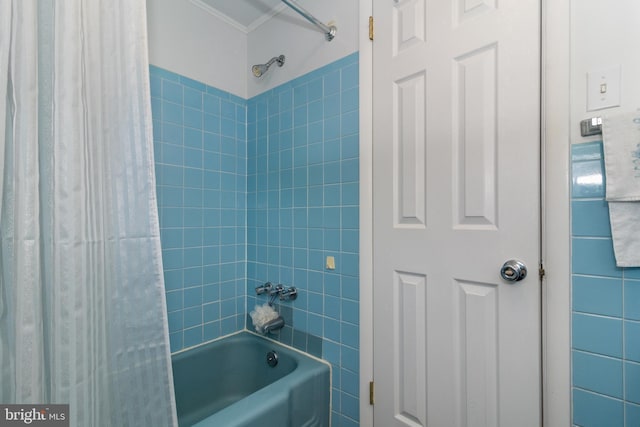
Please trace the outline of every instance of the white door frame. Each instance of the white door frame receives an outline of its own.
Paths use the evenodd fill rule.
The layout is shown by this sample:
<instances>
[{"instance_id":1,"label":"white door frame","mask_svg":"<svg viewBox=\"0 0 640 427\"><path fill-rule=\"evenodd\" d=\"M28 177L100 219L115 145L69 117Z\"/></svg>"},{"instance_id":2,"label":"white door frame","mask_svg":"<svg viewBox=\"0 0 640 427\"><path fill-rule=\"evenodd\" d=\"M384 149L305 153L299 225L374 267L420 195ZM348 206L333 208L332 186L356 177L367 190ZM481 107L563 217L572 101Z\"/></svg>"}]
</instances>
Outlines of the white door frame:
<instances>
[{"instance_id":1,"label":"white door frame","mask_svg":"<svg viewBox=\"0 0 640 427\"><path fill-rule=\"evenodd\" d=\"M542 0L542 98L541 107L544 167L542 171L544 190L542 203L543 239L543 259L546 275L543 285L542 307L543 335L543 406L545 427L570 426L571 410L570 387L570 205L569 181L570 161L570 0ZM372 158L373 97L372 90L372 68L373 48L368 36L369 17L372 13L372 0L359 0L360 4L360 191L360 425L364 427L374 426L373 410L369 403L369 383L373 378L373 230L372 207L373 181Z\"/></svg>"}]
</instances>

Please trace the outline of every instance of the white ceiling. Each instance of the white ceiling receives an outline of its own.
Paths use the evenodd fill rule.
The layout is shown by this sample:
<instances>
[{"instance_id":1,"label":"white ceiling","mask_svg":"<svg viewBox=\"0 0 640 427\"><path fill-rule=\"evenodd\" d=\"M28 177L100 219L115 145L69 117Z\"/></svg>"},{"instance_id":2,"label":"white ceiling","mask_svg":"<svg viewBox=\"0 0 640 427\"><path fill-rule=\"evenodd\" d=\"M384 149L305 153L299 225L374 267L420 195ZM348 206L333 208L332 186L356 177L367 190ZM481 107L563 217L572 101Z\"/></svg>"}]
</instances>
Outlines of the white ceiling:
<instances>
[{"instance_id":1,"label":"white ceiling","mask_svg":"<svg viewBox=\"0 0 640 427\"><path fill-rule=\"evenodd\" d=\"M224 21L246 33L248 33L282 10L286 5L279 0L191 0L192 3Z\"/></svg>"}]
</instances>

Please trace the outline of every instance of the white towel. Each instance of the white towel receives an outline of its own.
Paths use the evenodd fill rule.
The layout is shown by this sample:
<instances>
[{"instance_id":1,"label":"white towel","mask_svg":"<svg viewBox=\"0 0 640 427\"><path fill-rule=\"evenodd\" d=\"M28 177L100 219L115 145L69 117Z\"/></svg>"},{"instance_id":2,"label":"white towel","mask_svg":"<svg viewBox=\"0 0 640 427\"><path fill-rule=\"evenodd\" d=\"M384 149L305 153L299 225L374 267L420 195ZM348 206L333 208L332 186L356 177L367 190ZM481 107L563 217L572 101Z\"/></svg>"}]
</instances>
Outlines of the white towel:
<instances>
[{"instance_id":1,"label":"white towel","mask_svg":"<svg viewBox=\"0 0 640 427\"><path fill-rule=\"evenodd\" d=\"M614 251L617 267L636 267L640 266L640 202L609 202L609 211Z\"/></svg>"},{"instance_id":2,"label":"white towel","mask_svg":"<svg viewBox=\"0 0 640 427\"><path fill-rule=\"evenodd\" d=\"M640 113L626 113L603 118L602 128L603 132L605 167L606 179L606 200L611 201L640 201Z\"/></svg>"},{"instance_id":3,"label":"white towel","mask_svg":"<svg viewBox=\"0 0 640 427\"><path fill-rule=\"evenodd\" d=\"M617 267L640 267L640 113L624 113L603 118L602 124L606 183L606 199L609 203L609 211L615 258Z\"/></svg>"}]
</instances>

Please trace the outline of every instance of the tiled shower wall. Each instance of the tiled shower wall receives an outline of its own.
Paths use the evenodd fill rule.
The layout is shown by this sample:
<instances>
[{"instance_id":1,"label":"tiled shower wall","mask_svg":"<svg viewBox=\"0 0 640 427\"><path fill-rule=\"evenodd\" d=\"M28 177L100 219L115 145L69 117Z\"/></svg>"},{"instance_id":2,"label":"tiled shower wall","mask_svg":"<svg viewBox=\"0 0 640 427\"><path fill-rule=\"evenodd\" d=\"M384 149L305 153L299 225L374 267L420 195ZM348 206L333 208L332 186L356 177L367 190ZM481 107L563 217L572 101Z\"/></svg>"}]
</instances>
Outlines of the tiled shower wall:
<instances>
[{"instance_id":1,"label":"tiled shower wall","mask_svg":"<svg viewBox=\"0 0 640 427\"><path fill-rule=\"evenodd\" d=\"M171 346L173 352L243 329L247 310L266 301L266 297L255 297L254 286L269 281L299 288L299 299L277 305L288 325L273 338L327 360L332 364L332 425L358 426L359 318L359 233L359 207L358 57L355 53L247 101L220 90L151 65L151 83L157 187ZM335 259L335 269L326 269L327 256Z\"/></svg>"},{"instance_id":2,"label":"tiled shower wall","mask_svg":"<svg viewBox=\"0 0 640 427\"><path fill-rule=\"evenodd\" d=\"M625 427L640 426L640 268L616 268L613 252L607 203L604 199L605 194L602 143L597 142L572 145L572 343L573 425L584 427Z\"/></svg>"},{"instance_id":3,"label":"tiled shower wall","mask_svg":"<svg viewBox=\"0 0 640 427\"><path fill-rule=\"evenodd\" d=\"M172 352L243 329L245 324L246 244L246 101L233 95L151 65L150 73L158 203L171 345Z\"/></svg>"},{"instance_id":4,"label":"tiled shower wall","mask_svg":"<svg viewBox=\"0 0 640 427\"><path fill-rule=\"evenodd\" d=\"M268 297L255 295L254 288L268 281L296 287L300 296L294 301L278 305L288 324L275 339L321 357L332 364L332 417L334 426L358 426L359 270L358 260L359 254L359 165L358 54L353 54L249 100L248 104L247 283L247 306L250 311L256 304L264 304ZM327 269L327 256L335 259L335 269ZM253 327L249 318L247 328Z\"/></svg>"}]
</instances>

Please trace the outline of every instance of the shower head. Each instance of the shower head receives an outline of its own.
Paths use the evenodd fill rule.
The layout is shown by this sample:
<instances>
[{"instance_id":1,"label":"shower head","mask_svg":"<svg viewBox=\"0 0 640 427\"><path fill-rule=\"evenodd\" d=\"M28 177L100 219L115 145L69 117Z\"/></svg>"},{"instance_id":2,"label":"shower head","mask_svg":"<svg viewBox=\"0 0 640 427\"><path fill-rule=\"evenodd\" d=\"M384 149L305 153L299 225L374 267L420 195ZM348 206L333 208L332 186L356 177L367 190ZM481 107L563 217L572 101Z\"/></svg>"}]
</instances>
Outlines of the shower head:
<instances>
[{"instance_id":1,"label":"shower head","mask_svg":"<svg viewBox=\"0 0 640 427\"><path fill-rule=\"evenodd\" d=\"M279 67L280 67L284 64L285 60L285 55L281 55L278 57L274 57L265 64L257 64L252 66L252 72L255 77L261 77L269 68L276 61Z\"/></svg>"}]
</instances>

